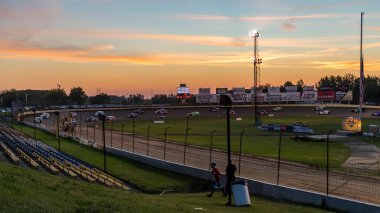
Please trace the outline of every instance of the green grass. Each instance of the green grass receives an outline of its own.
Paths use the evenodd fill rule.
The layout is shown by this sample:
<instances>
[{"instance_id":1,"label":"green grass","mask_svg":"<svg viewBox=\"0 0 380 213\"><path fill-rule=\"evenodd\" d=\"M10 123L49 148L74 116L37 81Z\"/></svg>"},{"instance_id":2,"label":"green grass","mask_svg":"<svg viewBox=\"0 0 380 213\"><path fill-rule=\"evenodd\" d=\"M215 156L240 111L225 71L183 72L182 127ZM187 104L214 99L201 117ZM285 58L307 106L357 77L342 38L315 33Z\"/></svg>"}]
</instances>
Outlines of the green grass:
<instances>
[{"instance_id":1,"label":"green grass","mask_svg":"<svg viewBox=\"0 0 380 213\"><path fill-rule=\"evenodd\" d=\"M238 153L239 151L240 133L245 130L242 140L242 153L273 158L277 158L278 154L278 150L279 132L271 131L262 131L252 126L252 118L244 117L242 121L231 120L231 148L233 152ZM285 133L282 139L282 151L281 156L283 160L304 163L315 166L322 167L325 165L326 157L326 144L323 142L316 142L294 141L292 138L294 133ZM189 144L210 147L210 135L213 129L217 131L213 141L213 147L220 149L226 150L226 122L224 116L220 117L198 117L190 118L189 123L188 142ZM153 124L152 120L135 120L135 133L141 135L146 136L148 126L152 126L150 130L151 137L164 139L164 129L169 126L167 139L173 141L184 142L185 138L186 119L171 119L169 118L165 120L165 124ZM313 116L305 117L262 117L263 123L269 123L287 125L299 121L309 124L313 128L317 134L325 134L331 129L341 129L341 122L340 118L329 116ZM331 151L330 159L332 167L340 167L343 163L350 155L350 149L346 146L333 140L330 145ZM113 125L114 131L121 131L122 125L125 125L123 131L132 132L132 121L116 121ZM107 128L111 128L109 123Z\"/></svg>"},{"instance_id":2,"label":"green grass","mask_svg":"<svg viewBox=\"0 0 380 213\"><path fill-rule=\"evenodd\" d=\"M162 170L133 161L111 154L107 154L107 171L111 174L132 184L132 185L145 192L152 193L160 193L166 189L173 189L176 193L193 192L207 189L207 183L191 177L175 173ZM77 142L67 138L61 138L61 150L87 162L103 170L103 151L84 145L80 144ZM58 148L58 144L56 138L52 134L38 130L36 130L37 135L37 139L53 147ZM25 126L23 128L23 132L30 136L33 136L33 128ZM15 124L14 127L19 130L20 126Z\"/></svg>"},{"instance_id":3,"label":"green grass","mask_svg":"<svg viewBox=\"0 0 380 213\"><path fill-rule=\"evenodd\" d=\"M127 212L137 212L141 213L160 212L170 213L185 212L200 212L194 208L202 208L204 212L216 212L220 213L229 212L236 212L287 213L308 212L312 213L329 212L326 210L308 206L298 205L261 198L255 197L251 198L252 207L224 207L226 199L219 194L211 198L206 198L205 193L185 194L169 194L165 196L151 195L124 191L105 187L97 184L93 184L65 177L56 176L43 172L34 171L28 168L23 168L2 162L0 162L0 206L1 212L10 212L14 213L21 212Z\"/></svg>"}]
</instances>

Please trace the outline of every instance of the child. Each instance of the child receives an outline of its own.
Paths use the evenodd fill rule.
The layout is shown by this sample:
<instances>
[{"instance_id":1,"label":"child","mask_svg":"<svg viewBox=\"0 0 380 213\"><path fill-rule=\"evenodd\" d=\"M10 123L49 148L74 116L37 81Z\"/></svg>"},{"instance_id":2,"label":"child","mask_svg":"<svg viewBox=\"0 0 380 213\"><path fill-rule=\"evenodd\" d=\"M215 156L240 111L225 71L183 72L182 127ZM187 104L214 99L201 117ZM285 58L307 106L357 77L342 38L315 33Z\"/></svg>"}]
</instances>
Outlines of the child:
<instances>
[{"instance_id":1,"label":"child","mask_svg":"<svg viewBox=\"0 0 380 213\"><path fill-rule=\"evenodd\" d=\"M223 191L223 196L225 196L226 195L223 187L220 183L220 179L221 175L219 169L216 168L216 162L215 164L214 162L210 164L211 169L212 167L210 178L213 176L214 178L214 180L211 186L210 194L207 194L208 197L212 197L213 192L214 194L215 189L221 189L222 193Z\"/></svg>"}]
</instances>

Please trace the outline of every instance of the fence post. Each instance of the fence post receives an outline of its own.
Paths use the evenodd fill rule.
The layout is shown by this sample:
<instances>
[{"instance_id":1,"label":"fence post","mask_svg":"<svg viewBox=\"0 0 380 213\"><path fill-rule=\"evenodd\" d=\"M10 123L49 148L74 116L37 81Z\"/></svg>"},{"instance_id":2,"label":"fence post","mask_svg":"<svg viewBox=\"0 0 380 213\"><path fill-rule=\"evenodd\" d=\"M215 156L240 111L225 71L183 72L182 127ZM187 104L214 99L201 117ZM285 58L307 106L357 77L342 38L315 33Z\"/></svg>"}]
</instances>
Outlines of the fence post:
<instances>
[{"instance_id":1,"label":"fence post","mask_svg":"<svg viewBox=\"0 0 380 213\"><path fill-rule=\"evenodd\" d=\"M124 137L124 130L125 122L122 126L122 127L121 131L122 129L121 140L121 151L123 149Z\"/></svg>"},{"instance_id":2,"label":"fence post","mask_svg":"<svg viewBox=\"0 0 380 213\"><path fill-rule=\"evenodd\" d=\"M239 175L240 177L241 165L241 157L242 143L242 139L243 135L245 132L245 130L243 130L240 135L240 143L239 158Z\"/></svg>"},{"instance_id":3,"label":"fence post","mask_svg":"<svg viewBox=\"0 0 380 213\"><path fill-rule=\"evenodd\" d=\"M169 128L170 127L166 127L164 135L164 160L166 160L166 150L167 136L167 131Z\"/></svg>"},{"instance_id":4,"label":"fence post","mask_svg":"<svg viewBox=\"0 0 380 213\"><path fill-rule=\"evenodd\" d=\"M151 126L148 126L147 135L147 156L149 156L149 149L150 135L150 130Z\"/></svg>"},{"instance_id":5,"label":"fence post","mask_svg":"<svg viewBox=\"0 0 380 213\"><path fill-rule=\"evenodd\" d=\"M134 152L135 144L135 123L134 125L135 121L135 119L133 116L132 121L132 126L133 124L132 129L132 133L133 147L132 146L133 150L133 154L135 151Z\"/></svg>"},{"instance_id":6,"label":"fence post","mask_svg":"<svg viewBox=\"0 0 380 213\"><path fill-rule=\"evenodd\" d=\"M333 130L331 130L327 133L326 144L326 195L329 195L329 140L330 134L334 133L333 132Z\"/></svg>"},{"instance_id":7,"label":"fence post","mask_svg":"<svg viewBox=\"0 0 380 213\"><path fill-rule=\"evenodd\" d=\"M96 126L96 122L94 122L94 126L93 131L94 141L93 141L95 144L96 140L95 134L96 134L95 130Z\"/></svg>"},{"instance_id":8,"label":"fence post","mask_svg":"<svg viewBox=\"0 0 380 213\"><path fill-rule=\"evenodd\" d=\"M187 143L188 131L192 129L191 128L187 128L186 131L185 137L184 152L183 165L185 165L186 157L186 153Z\"/></svg>"},{"instance_id":9,"label":"fence post","mask_svg":"<svg viewBox=\"0 0 380 213\"><path fill-rule=\"evenodd\" d=\"M110 137L111 147L113 147L113 136L112 138L113 134L113 123L111 120L111 132Z\"/></svg>"},{"instance_id":10,"label":"fence post","mask_svg":"<svg viewBox=\"0 0 380 213\"><path fill-rule=\"evenodd\" d=\"M281 152L281 148L282 136L283 132L281 129L279 139L278 154L278 158L277 173L277 185L279 185L280 169Z\"/></svg>"},{"instance_id":11,"label":"fence post","mask_svg":"<svg viewBox=\"0 0 380 213\"><path fill-rule=\"evenodd\" d=\"M217 130L213 130L211 134L210 145L210 149L209 154L210 152L209 157L210 157L209 160L209 169L211 169L212 154L213 142L213 138L216 131Z\"/></svg>"}]
</instances>

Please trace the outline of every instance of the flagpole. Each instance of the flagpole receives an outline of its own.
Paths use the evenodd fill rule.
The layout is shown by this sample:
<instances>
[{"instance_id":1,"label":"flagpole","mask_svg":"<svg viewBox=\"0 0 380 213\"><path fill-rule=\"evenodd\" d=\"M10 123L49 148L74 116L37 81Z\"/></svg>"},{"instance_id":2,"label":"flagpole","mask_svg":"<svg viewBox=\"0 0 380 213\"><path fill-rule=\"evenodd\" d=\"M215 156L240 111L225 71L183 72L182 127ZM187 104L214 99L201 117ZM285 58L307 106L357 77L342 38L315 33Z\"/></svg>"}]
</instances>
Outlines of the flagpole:
<instances>
[{"instance_id":1,"label":"flagpole","mask_svg":"<svg viewBox=\"0 0 380 213\"><path fill-rule=\"evenodd\" d=\"M361 12L361 21L360 38L360 114L362 114L363 108L362 110L364 99L364 73L363 56L362 50L363 38L363 18L364 12Z\"/></svg>"}]
</instances>

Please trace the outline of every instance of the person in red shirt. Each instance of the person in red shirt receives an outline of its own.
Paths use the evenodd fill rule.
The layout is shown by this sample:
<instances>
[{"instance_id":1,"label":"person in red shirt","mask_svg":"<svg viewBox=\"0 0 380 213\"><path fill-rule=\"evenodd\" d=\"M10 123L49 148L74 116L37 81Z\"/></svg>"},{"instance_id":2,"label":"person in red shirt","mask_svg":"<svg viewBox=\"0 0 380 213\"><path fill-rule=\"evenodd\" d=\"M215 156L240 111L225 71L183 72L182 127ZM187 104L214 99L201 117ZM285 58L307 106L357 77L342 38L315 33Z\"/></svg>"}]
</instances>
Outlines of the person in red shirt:
<instances>
[{"instance_id":1,"label":"person in red shirt","mask_svg":"<svg viewBox=\"0 0 380 213\"><path fill-rule=\"evenodd\" d=\"M216 162L215 164L214 162L210 164L211 170L212 168L210 178L214 177L213 178L213 182L211 186L210 193L206 195L209 197L212 197L213 193L214 193L215 189L221 189L224 197L226 195L223 187L220 182L221 176L221 174L218 168L216 168Z\"/></svg>"}]
</instances>

